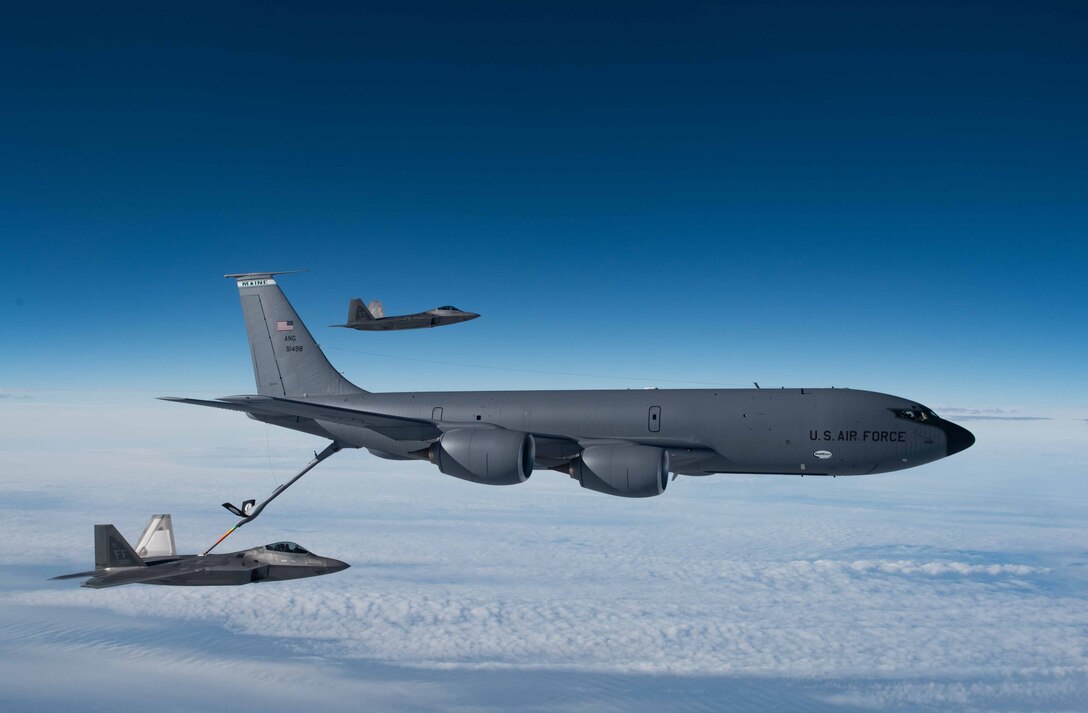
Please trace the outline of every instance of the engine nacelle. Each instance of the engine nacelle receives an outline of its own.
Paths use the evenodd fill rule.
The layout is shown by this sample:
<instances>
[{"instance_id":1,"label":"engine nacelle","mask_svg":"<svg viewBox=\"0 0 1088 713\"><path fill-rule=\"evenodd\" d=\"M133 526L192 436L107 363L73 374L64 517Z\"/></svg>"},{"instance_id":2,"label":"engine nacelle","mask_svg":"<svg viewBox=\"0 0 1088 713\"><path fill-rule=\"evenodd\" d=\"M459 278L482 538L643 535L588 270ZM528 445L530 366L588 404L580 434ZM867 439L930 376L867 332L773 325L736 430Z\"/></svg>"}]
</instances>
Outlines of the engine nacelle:
<instances>
[{"instance_id":1,"label":"engine nacelle","mask_svg":"<svg viewBox=\"0 0 1088 713\"><path fill-rule=\"evenodd\" d=\"M664 449L634 444L612 444L587 447L570 465L571 477L577 479L582 487L610 495L636 498L657 496L664 492L668 483L669 461L668 452Z\"/></svg>"},{"instance_id":2,"label":"engine nacelle","mask_svg":"<svg viewBox=\"0 0 1088 713\"><path fill-rule=\"evenodd\" d=\"M501 429L469 428L449 431L443 434L437 443L431 446L428 456L442 473L477 483L495 485L508 485L521 483L529 478L533 470L535 457L535 443L531 434Z\"/></svg>"},{"instance_id":3,"label":"engine nacelle","mask_svg":"<svg viewBox=\"0 0 1088 713\"><path fill-rule=\"evenodd\" d=\"M388 460L395 461L406 461L417 460L421 457L417 455L404 455L381 450L374 448L367 448L368 452L377 457Z\"/></svg>"}]
</instances>

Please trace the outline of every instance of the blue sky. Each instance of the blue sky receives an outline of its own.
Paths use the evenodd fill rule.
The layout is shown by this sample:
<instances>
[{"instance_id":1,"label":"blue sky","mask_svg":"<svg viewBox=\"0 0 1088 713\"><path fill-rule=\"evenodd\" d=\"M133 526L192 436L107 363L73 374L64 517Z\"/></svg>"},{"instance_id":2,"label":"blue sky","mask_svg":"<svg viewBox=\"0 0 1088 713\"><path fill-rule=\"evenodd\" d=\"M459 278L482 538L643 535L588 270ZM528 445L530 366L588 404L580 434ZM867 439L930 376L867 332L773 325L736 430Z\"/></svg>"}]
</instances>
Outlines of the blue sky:
<instances>
[{"instance_id":1,"label":"blue sky","mask_svg":"<svg viewBox=\"0 0 1088 713\"><path fill-rule=\"evenodd\" d=\"M451 694L468 708L502 707L513 694L486 672L502 670L529 699L569 685L569 710L657 705L664 690L675 708L697 710L725 697L756 710L770 697L796 709L1065 709L1088 696L1084 571L1088 381L1086 377L1088 138L1086 8L1076 3L768 3L674 4L345 4L31 5L7 10L0 26L0 312L13 338L0 353L0 533L10 545L1 559L0 704L70 710L80 687L28 675L48 662L107 678L154 674L183 710L232 703L233 680L251 676L270 687L262 703L290 707L292 683L318 682L330 711L367 699L375 710L440 710ZM367 390L622 388L718 385L856 386L915 398L974 430L979 443L952 459L896 475L858 479L681 478L664 497L639 504L583 492L561 478L536 477L516 490L472 487L416 464L393 464L356 453L340 455L237 541L239 547L291 535L316 551L354 563L345 573L278 590L85 592L44 578L88 566L93 521L137 534L151 512L173 512L182 549L196 550L231 524L217 504L271 490L321 442L233 417L151 400L154 395L221 396L254 388L235 287L222 273L307 268L281 285L336 366ZM388 314L453 303L483 318L448 329L375 335L334 329L352 296L383 300Z\"/></svg>"},{"instance_id":2,"label":"blue sky","mask_svg":"<svg viewBox=\"0 0 1088 713\"><path fill-rule=\"evenodd\" d=\"M398 5L398 9L219 6L96 9L40 6L13 12L3 31L0 133L0 232L8 265L0 308L21 338L0 357L5 388L130 386L243 390L247 370L233 290L217 277L225 272L306 267L313 272L284 285L312 327L340 321L348 298L359 295L409 312L448 302L483 313L485 319L447 332L380 337L317 330L327 346L475 364L732 384L837 385L906 392L928 404L987 405L992 401L1084 408L1085 218L1088 105L1084 98L1083 8L996 6L849 3L827 7L755 4L616 8ZM333 358L372 389L646 385L644 380L536 379L454 368L435 373L411 363Z\"/></svg>"}]
</instances>

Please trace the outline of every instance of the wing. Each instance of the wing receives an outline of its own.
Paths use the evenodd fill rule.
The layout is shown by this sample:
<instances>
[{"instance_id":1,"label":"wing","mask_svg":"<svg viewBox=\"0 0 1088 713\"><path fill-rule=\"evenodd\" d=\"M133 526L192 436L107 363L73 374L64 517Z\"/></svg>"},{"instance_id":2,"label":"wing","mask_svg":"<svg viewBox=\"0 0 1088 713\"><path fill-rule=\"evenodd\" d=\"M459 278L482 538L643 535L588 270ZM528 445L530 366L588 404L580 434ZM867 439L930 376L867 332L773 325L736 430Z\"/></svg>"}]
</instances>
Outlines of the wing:
<instances>
[{"instance_id":1,"label":"wing","mask_svg":"<svg viewBox=\"0 0 1088 713\"><path fill-rule=\"evenodd\" d=\"M279 397L245 395L228 397L213 401L173 397L160 397L164 400L214 407L250 413L277 416L286 415L318 420L339 422L367 428L395 440L406 441L433 441L450 428L495 428L494 424L475 422L463 423L443 422L441 428L436 422L388 415ZM568 462L582 451L589 441L564 435L547 433L533 433L536 443L536 467L556 467ZM674 442L663 443L640 440L644 444L667 448L678 470L690 468L717 454L699 445Z\"/></svg>"},{"instance_id":2,"label":"wing","mask_svg":"<svg viewBox=\"0 0 1088 713\"><path fill-rule=\"evenodd\" d=\"M118 572L110 573L104 573L85 582L80 586L90 588L105 588L136 583L146 583L205 571L206 567L199 561L182 560L158 565L123 570Z\"/></svg>"},{"instance_id":3,"label":"wing","mask_svg":"<svg viewBox=\"0 0 1088 713\"><path fill-rule=\"evenodd\" d=\"M430 441L438 438L443 432L431 421L393 416L285 398L253 395L225 397L214 401L173 397L161 397L162 400L221 408L251 413L295 416L310 419L341 422L366 428L395 440L412 441Z\"/></svg>"}]
</instances>

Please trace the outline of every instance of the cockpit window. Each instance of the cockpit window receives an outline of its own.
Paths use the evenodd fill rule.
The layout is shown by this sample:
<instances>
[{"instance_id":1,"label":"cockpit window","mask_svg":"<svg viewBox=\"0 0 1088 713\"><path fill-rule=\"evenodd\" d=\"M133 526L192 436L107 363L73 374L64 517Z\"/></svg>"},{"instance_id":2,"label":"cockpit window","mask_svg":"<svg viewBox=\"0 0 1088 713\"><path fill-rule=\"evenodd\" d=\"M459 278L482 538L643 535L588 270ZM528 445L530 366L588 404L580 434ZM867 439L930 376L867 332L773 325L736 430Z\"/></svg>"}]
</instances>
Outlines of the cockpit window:
<instances>
[{"instance_id":1,"label":"cockpit window","mask_svg":"<svg viewBox=\"0 0 1088 713\"><path fill-rule=\"evenodd\" d=\"M896 417L921 422L926 422L937 418L936 414L931 409L916 405L908 409L891 409Z\"/></svg>"},{"instance_id":2,"label":"cockpit window","mask_svg":"<svg viewBox=\"0 0 1088 713\"><path fill-rule=\"evenodd\" d=\"M265 549L271 551L300 554L309 554L308 551L299 545L293 542L278 542L266 545L265 544Z\"/></svg>"},{"instance_id":3,"label":"cockpit window","mask_svg":"<svg viewBox=\"0 0 1088 713\"><path fill-rule=\"evenodd\" d=\"M438 310L453 311L459 311L456 307L449 305L445 305L447 306L442 306L437 308Z\"/></svg>"}]
</instances>

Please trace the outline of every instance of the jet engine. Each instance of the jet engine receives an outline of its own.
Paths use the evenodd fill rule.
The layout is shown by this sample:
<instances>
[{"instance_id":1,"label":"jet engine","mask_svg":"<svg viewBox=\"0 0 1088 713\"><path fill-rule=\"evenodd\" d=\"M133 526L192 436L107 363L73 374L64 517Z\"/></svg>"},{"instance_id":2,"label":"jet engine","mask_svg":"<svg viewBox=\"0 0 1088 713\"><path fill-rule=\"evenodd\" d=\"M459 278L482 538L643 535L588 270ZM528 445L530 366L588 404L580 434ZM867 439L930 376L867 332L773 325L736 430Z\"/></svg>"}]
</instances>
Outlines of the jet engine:
<instances>
[{"instance_id":1,"label":"jet engine","mask_svg":"<svg viewBox=\"0 0 1088 713\"><path fill-rule=\"evenodd\" d=\"M582 487L610 495L635 498L656 496L664 492L668 483L669 461L668 452L664 449L634 444L612 444L586 447L580 456L572 461L569 467L571 477L578 480Z\"/></svg>"},{"instance_id":2,"label":"jet engine","mask_svg":"<svg viewBox=\"0 0 1088 713\"><path fill-rule=\"evenodd\" d=\"M501 429L469 428L448 431L429 449L428 458L442 473L477 483L495 485L509 485L524 482L532 473L535 457L535 443L531 434Z\"/></svg>"}]
</instances>

